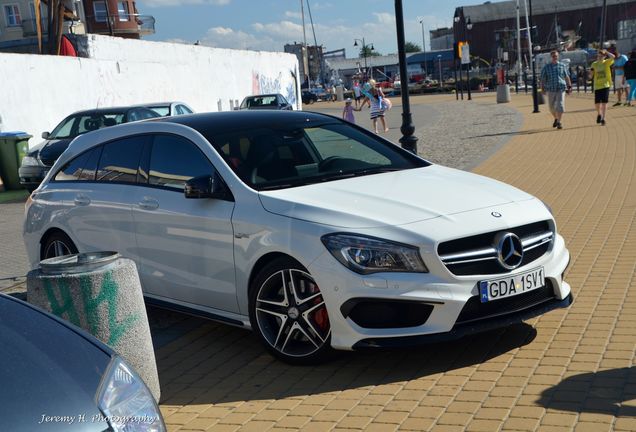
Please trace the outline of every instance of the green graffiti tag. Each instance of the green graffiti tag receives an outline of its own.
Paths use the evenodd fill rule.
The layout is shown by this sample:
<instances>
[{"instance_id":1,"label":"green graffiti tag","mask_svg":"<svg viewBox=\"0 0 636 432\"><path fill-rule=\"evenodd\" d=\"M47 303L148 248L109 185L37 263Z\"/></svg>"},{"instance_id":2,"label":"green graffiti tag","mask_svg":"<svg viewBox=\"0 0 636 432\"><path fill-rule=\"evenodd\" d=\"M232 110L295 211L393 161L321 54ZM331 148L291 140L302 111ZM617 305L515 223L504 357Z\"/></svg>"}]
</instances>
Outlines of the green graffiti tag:
<instances>
[{"instance_id":1,"label":"green graffiti tag","mask_svg":"<svg viewBox=\"0 0 636 432\"><path fill-rule=\"evenodd\" d=\"M127 331L139 318L138 314L132 314L127 317L120 323L117 322L117 298L119 287L112 277L112 270L104 273L100 293L94 298L90 298L89 294L91 291L91 280L86 276L80 277L80 284L84 306L86 310L87 319L89 327L93 334L93 329L97 329L100 322L98 311L99 306L105 302L108 304L108 326L110 335L107 344L111 346L115 346L119 340Z\"/></svg>"},{"instance_id":2,"label":"green graffiti tag","mask_svg":"<svg viewBox=\"0 0 636 432\"><path fill-rule=\"evenodd\" d=\"M119 286L112 276L112 270L104 273L100 289L95 297L91 297L92 287L91 279L87 276L81 276L79 281L83 308L85 312L89 332L95 335L102 323L99 314L99 307L105 303L107 308L107 327L109 331L109 340L104 342L111 346L116 346L121 338L140 318L139 313L131 314L124 318L122 322L118 322L117 318ZM64 318L63 314L67 314L69 321L76 325L80 326L79 316L72 299L68 283L62 279L58 281L57 285L63 304L59 303L49 280L45 280L45 289L52 311L56 315Z\"/></svg>"},{"instance_id":3,"label":"green graffiti tag","mask_svg":"<svg viewBox=\"0 0 636 432\"><path fill-rule=\"evenodd\" d=\"M59 303L54 291L54 287L49 279L44 279L44 288L53 314L62 318L65 318L64 314L67 314L67 320L76 326L80 326L79 318L72 299L68 285L63 279L58 280L57 286L61 296L62 304Z\"/></svg>"}]
</instances>

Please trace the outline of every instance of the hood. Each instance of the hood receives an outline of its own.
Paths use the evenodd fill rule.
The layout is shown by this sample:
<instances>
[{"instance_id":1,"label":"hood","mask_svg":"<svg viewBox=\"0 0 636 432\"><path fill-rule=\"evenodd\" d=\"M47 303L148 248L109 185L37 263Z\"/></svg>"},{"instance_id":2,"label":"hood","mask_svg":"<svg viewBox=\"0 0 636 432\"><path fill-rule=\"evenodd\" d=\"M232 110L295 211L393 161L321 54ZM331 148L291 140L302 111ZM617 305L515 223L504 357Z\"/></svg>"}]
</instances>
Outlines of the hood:
<instances>
[{"instance_id":1,"label":"hood","mask_svg":"<svg viewBox=\"0 0 636 432\"><path fill-rule=\"evenodd\" d=\"M112 355L72 329L68 325L29 305L9 297L0 295L0 344L2 351L0 358L0 379L2 383L0 390L0 430L39 430L67 432L80 431L102 431L109 426L101 421L91 422L93 416L100 414L94 398ZM85 413L86 422L74 421L46 421L42 416L77 416Z\"/></svg>"},{"instance_id":2,"label":"hood","mask_svg":"<svg viewBox=\"0 0 636 432\"><path fill-rule=\"evenodd\" d=\"M39 151L39 157L44 165L51 166L68 147L73 138L66 138L62 139L51 139L43 142Z\"/></svg>"},{"instance_id":3,"label":"hood","mask_svg":"<svg viewBox=\"0 0 636 432\"><path fill-rule=\"evenodd\" d=\"M358 177L274 191L260 192L260 197L263 207L269 212L297 219L344 228L369 228L390 225L394 226L515 202L533 199L531 195L504 183L471 173L435 165L427 167Z\"/></svg>"}]
</instances>

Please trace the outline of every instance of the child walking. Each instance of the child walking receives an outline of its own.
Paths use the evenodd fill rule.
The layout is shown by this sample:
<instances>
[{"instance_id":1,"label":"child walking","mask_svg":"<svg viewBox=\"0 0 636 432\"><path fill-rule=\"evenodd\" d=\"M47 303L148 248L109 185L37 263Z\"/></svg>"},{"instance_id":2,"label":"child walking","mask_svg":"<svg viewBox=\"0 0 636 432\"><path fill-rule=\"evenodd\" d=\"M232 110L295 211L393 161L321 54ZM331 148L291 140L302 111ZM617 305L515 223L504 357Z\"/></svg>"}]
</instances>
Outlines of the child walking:
<instances>
[{"instance_id":1,"label":"child walking","mask_svg":"<svg viewBox=\"0 0 636 432\"><path fill-rule=\"evenodd\" d=\"M342 114L342 118L347 121L355 124L355 118L353 112L355 110L352 105L352 101L351 98L347 98L345 102L345 106L344 106Z\"/></svg>"}]
</instances>

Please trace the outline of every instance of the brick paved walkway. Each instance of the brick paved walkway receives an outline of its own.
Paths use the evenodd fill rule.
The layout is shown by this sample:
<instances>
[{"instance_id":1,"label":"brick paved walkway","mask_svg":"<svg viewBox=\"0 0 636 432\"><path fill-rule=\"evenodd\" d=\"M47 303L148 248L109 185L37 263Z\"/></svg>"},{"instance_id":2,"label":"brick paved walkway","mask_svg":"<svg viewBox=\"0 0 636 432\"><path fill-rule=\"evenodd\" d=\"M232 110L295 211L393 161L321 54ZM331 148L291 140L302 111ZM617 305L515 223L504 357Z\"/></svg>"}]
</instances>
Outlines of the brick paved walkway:
<instances>
[{"instance_id":1,"label":"brick paved walkway","mask_svg":"<svg viewBox=\"0 0 636 432\"><path fill-rule=\"evenodd\" d=\"M551 207L573 257L566 278L572 286L576 301L570 309L553 312L523 324L451 343L432 345L413 350L345 354L333 363L316 367L292 367L273 360L250 332L208 322L156 352L162 386L162 412L171 431L206 430L218 431L332 430L533 431L636 431L636 370L633 352L636 346L636 222L636 108L609 109L607 127L596 126L590 96L570 97L562 131L553 130L545 105L541 114L532 114L530 97L513 95L513 105L524 114L524 125L503 148L474 171L508 182L544 199ZM491 102L495 94L475 95L473 103Z\"/></svg>"}]
</instances>

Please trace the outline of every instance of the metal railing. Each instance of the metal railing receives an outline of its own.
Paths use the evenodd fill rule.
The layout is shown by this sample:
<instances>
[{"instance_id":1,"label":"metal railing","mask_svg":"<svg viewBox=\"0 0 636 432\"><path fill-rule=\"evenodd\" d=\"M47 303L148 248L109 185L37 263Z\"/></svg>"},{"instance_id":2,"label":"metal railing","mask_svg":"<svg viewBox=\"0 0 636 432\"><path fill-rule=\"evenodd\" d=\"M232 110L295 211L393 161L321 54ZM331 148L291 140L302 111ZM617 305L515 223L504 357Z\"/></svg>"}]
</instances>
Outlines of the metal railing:
<instances>
[{"instance_id":1,"label":"metal railing","mask_svg":"<svg viewBox=\"0 0 636 432\"><path fill-rule=\"evenodd\" d=\"M141 35L155 34L155 19L152 15L129 14L112 14L110 17L105 14L98 15L86 16L91 33L108 34L112 31L113 34L132 33L137 33ZM106 29L95 29L95 24L99 25L103 25Z\"/></svg>"},{"instance_id":2,"label":"metal railing","mask_svg":"<svg viewBox=\"0 0 636 432\"><path fill-rule=\"evenodd\" d=\"M36 19L28 19L26 20L22 20L23 37L31 37L37 35L36 23ZM48 20L45 18L41 18L41 30L43 35L48 34Z\"/></svg>"}]
</instances>

